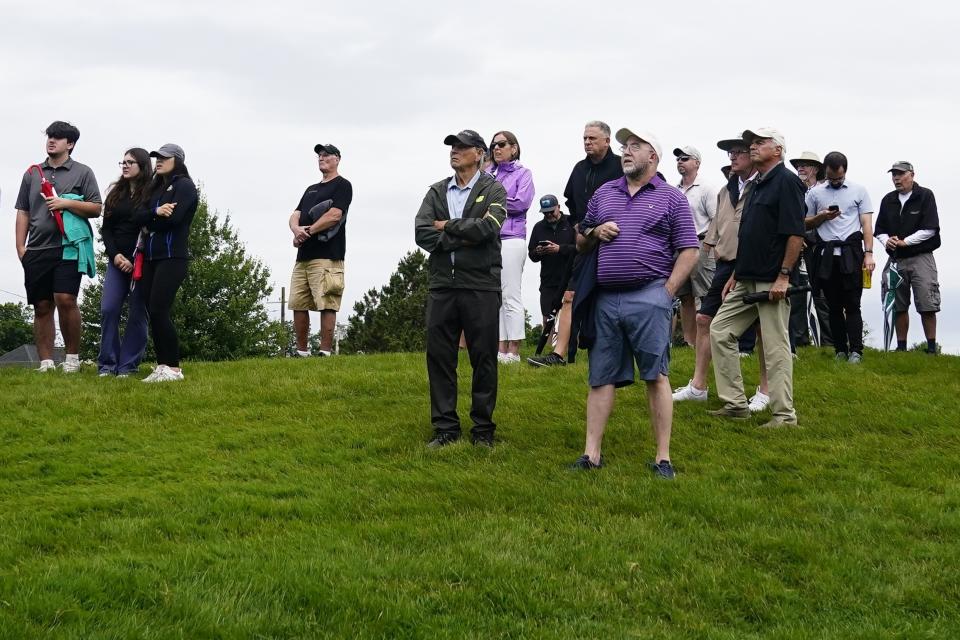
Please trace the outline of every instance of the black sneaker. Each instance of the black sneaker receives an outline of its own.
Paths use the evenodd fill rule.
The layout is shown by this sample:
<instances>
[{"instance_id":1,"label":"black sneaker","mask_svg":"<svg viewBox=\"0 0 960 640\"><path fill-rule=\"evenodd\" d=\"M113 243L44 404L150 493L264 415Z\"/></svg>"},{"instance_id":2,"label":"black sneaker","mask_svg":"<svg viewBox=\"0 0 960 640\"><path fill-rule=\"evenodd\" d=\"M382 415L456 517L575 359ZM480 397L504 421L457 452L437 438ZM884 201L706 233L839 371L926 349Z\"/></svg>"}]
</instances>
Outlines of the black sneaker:
<instances>
[{"instance_id":1,"label":"black sneaker","mask_svg":"<svg viewBox=\"0 0 960 640\"><path fill-rule=\"evenodd\" d=\"M494 438L492 434L488 435L472 436L471 441L473 446L479 446L493 449L494 445Z\"/></svg>"},{"instance_id":2,"label":"black sneaker","mask_svg":"<svg viewBox=\"0 0 960 640\"><path fill-rule=\"evenodd\" d=\"M604 460L602 454L598 463L593 463L590 459L588 455L585 454L581 456L573 463L568 468L572 470L590 470L602 468L604 464Z\"/></svg>"},{"instance_id":3,"label":"black sneaker","mask_svg":"<svg viewBox=\"0 0 960 640\"><path fill-rule=\"evenodd\" d=\"M555 352L552 352L545 356L527 358L528 364L539 367L564 366L567 364L565 359Z\"/></svg>"},{"instance_id":4,"label":"black sneaker","mask_svg":"<svg viewBox=\"0 0 960 640\"><path fill-rule=\"evenodd\" d=\"M454 443L460 439L460 434L442 433L437 433L434 437L427 445L428 448L435 449L441 448Z\"/></svg>"},{"instance_id":5,"label":"black sneaker","mask_svg":"<svg viewBox=\"0 0 960 640\"><path fill-rule=\"evenodd\" d=\"M669 480L675 479L675 472L669 460L662 460L658 462L649 462L648 466L653 473L658 477L662 479Z\"/></svg>"}]
</instances>

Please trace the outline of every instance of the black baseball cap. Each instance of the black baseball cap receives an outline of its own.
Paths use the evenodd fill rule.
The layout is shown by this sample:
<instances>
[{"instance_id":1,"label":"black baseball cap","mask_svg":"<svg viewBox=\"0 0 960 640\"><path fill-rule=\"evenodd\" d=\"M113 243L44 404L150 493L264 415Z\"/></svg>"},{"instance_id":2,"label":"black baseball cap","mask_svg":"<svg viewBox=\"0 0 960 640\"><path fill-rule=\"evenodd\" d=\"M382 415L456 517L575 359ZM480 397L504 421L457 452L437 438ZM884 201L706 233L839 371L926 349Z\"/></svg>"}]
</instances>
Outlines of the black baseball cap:
<instances>
[{"instance_id":1,"label":"black baseball cap","mask_svg":"<svg viewBox=\"0 0 960 640\"><path fill-rule=\"evenodd\" d=\"M483 138L476 131L470 130L463 130L456 134L451 134L445 137L444 144L450 146L458 143L472 147L477 147L487 151L487 146Z\"/></svg>"},{"instance_id":2,"label":"black baseball cap","mask_svg":"<svg viewBox=\"0 0 960 640\"><path fill-rule=\"evenodd\" d=\"M335 145L319 143L314 146L314 151L317 155L322 151L328 154L338 156L336 157L341 158L341 152Z\"/></svg>"},{"instance_id":3,"label":"black baseball cap","mask_svg":"<svg viewBox=\"0 0 960 640\"><path fill-rule=\"evenodd\" d=\"M556 196L551 194L543 196L540 200L540 209L541 213L549 212L560 205Z\"/></svg>"}]
</instances>

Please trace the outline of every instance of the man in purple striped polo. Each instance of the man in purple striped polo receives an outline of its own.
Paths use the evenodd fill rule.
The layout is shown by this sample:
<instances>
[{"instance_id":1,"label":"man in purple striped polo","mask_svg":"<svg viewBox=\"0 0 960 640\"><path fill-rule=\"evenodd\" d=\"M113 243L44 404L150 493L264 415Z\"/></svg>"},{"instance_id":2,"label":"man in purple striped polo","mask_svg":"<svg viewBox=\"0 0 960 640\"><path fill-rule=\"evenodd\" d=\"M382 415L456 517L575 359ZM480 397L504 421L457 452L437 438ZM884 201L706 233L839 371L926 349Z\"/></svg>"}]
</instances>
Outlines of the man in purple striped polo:
<instances>
[{"instance_id":1,"label":"man in purple striped polo","mask_svg":"<svg viewBox=\"0 0 960 640\"><path fill-rule=\"evenodd\" d=\"M601 446L604 430L614 402L616 388L634 383L634 361L646 386L657 453L649 468L664 480L675 477L668 450L672 423L672 397L668 374L673 301L678 287L687 279L697 262L699 245L688 201L681 191L665 182L657 170L662 154L655 136L623 128L615 134L621 146L624 177L601 186L590 199L577 241L579 251L597 250L595 317L596 327L595 341L589 352L589 386L585 453L572 466L576 469L594 469L602 466Z\"/></svg>"}]
</instances>

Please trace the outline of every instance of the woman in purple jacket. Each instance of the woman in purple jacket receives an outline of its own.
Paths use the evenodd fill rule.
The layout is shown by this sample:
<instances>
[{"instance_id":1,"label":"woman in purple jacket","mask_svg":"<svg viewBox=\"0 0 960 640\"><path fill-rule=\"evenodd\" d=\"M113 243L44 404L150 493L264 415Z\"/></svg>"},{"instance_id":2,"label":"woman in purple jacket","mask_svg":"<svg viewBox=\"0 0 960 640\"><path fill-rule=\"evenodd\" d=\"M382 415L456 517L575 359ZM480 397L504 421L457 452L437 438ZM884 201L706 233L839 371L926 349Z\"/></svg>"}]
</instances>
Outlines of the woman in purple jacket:
<instances>
[{"instance_id":1,"label":"woman in purple jacket","mask_svg":"<svg viewBox=\"0 0 960 640\"><path fill-rule=\"evenodd\" d=\"M525 338L525 315L521 297L521 284L523 268L526 258L526 214L534 198L535 190L531 171L519 163L520 149L516 136L508 131L498 131L492 138L491 146L494 163L489 172L503 185L507 193L507 216L500 233L502 245L502 302L500 312L499 346L498 361L502 363L520 363L519 349L520 341Z\"/></svg>"}]
</instances>

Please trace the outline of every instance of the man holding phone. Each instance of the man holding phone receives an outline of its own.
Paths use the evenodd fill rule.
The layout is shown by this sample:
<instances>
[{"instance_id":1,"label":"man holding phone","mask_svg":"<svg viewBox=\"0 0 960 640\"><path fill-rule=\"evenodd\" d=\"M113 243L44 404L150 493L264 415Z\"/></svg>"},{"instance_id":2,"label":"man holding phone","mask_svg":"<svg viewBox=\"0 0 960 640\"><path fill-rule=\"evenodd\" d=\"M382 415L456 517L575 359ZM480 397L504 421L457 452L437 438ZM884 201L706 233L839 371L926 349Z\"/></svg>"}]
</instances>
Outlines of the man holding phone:
<instances>
[{"instance_id":1,"label":"man holding phone","mask_svg":"<svg viewBox=\"0 0 960 640\"><path fill-rule=\"evenodd\" d=\"M528 255L533 262L541 262L540 280L540 307L544 322L560 305L569 275L571 265L576 252L576 231L568 215L562 214L556 195L549 194L540 198L540 208L543 218L533 228L528 248ZM566 360L558 354L552 353L542 358L528 358L528 363L538 366L565 365Z\"/></svg>"},{"instance_id":2,"label":"man holding phone","mask_svg":"<svg viewBox=\"0 0 960 640\"><path fill-rule=\"evenodd\" d=\"M807 209L805 223L807 229L816 229L819 241L813 248L809 267L810 282L815 292L823 291L828 304L831 330L837 360L859 365L863 356L863 324L861 310L864 271L874 271L873 246L872 202L865 188L845 179L848 160L844 154L834 151L824 157L827 181L807 191L805 201Z\"/></svg>"}]
</instances>

